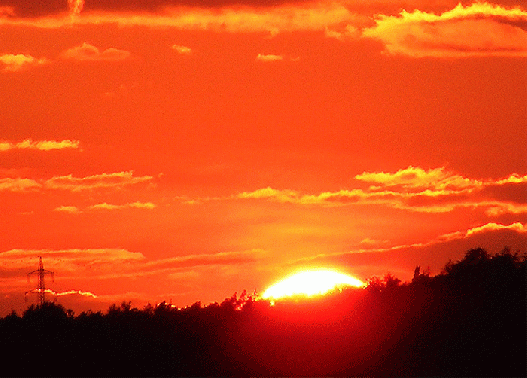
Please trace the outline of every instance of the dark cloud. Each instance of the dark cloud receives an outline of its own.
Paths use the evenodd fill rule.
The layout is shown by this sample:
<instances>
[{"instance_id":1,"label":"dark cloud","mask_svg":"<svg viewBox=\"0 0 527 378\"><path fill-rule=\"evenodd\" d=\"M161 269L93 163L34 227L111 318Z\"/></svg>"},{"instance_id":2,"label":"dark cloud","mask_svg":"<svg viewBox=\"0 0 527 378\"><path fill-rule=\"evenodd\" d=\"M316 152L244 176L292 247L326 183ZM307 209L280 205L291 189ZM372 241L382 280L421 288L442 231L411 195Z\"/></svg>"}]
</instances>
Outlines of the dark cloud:
<instances>
[{"instance_id":1,"label":"dark cloud","mask_svg":"<svg viewBox=\"0 0 527 378\"><path fill-rule=\"evenodd\" d=\"M14 7L14 12L16 17L37 17L64 12L68 12L68 4L67 0L47 0L43 1L23 0L0 0L0 7Z\"/></svg>"},{"instance_id":2,"label":"dark cloud","mask_svg":"<svg viewBox=\"0 0 527 378\"><path fill-rule=\"evenodd\" d=\"M156 12L168 7L176 7L180 6L202 8L217 8L234 6L263 7L271 7L285 4L298 5L307 4L305 0L84 0L82 7L83 11L138 12ZM403 0L399 1L379 0L372 1L356 0L345 0L340 3L356 13L379 14L397 14L403 10L412 11L417 9L429 12L443 12L459 4L467 6L476 1L445 0L430 2L419 0ZM15 17L36 17L56 14L68 11L70 7L67 0L51 0L41 1L19 0L0 0L0 7L13 7ZM524 1L512 0L502 0L493 4L509 7L525 7Z\"/></svg>"},{"instance_id":3,"label":"dark cloud","mask_svg":"<svg viewBox=\"0 0 527 378\"><path fill-rule=\"evenodd\" d=\"M131 11L137 11L154 12L163 8L173 6L183 6L207 8L217 8L229 6L270 7L285 4L293 4L302 5L310 2L303 0L106 0L102 1L96 0L85 0L84 7L85 10ZM466 1L452 0L445 0L432 2L421 0L402 0L398 1L388 0L376 0L372 1L356 0L345 0L340 2L347 7L360 13L397 13L403 10L410 11L416 9L432 12L442 12L452 8L460 3L467 6L475 2L471 0ZM525 5L523 1L511 0L505 0L497 2L491 2L497 5L501 5L511 7L516 6L520 7Z\"/></svg>"},{"instance_id":4,"label":"dark cloud","mask_svg":"<svg viewBox=\"0 0 527 378\"><path fill-rule=\"evenodd\" d=\"M477 228L465 232L444 235L428 242L393 247L352 250L347 253L320 255L314 258L295 261L292 265L304 267L311 266L348 266L356 273L358 278L366 280L372 271L377 271L376 275L381 276L387 273L391 273L403 280L411 280L413 269L418 265L423 268L430 267L432 275L439 274L449 260L455 261L462 259L466 251L470 249L484 246L489 253L494 254L501 252L504 247L510 247L513 252L526 253L525 247L527 243L527 234L518 229L489 227Z\"/></svg>"},{"instance_id":5,"label":"dark cloud","mask_svg":"<svg viewBox=\"0 0 527 378\"><path fill-rule=\"evenodd\" d=\"M527 34L523 28L527 20L527 12L518 7L514 8L500 6L491 3L475 2L468 6L458 5L449 11L439 14L417 11L409 13L402 13L398 16L389 16L376 19L376 26L363 30L363 36L377 39L383 41L387 53L404 55L416 57L457 58L476 56L526 56L527 52L526 46Z\"/></svg>"},{"instance_id":6,"label":"dark cloud","mask_svg":"<svg viewBox=\"0 0 527 378\"><path fill-rule=\"evenodd\" d=\"M135 12L136 11L155 12L166 7L171 7L184 6L202 8L218 8L228 6L260 6L267 7L290 3L301 3L297 0L219 0L130 0L108 0L104 1L92 0L85 0L84 7L85 11L95 10Z\"/></svg>"},{"instance_id":7,"label":"dark cloud","mask_svg":"<svg viewBox=\"0 0 527 378\"><path fill-rule=\"evenodd\" d=\"M82 5L82 11L137 12L145 12L154 13L168 7L176 7L180 6L202 8L218 8L228 6L245 6L268 7L291 3L303 3L303 1L297 0L196 0L89 0L85 0ZM13 9L13 14L9 14L10 17L23 18L36 18L44 16L53 15L70 11L70 7L67 0L47 0L43 1L25 0L0 0L0 8L5 7Z\"/></svg>"},{"instance_id":8,"label":"dark cloud","mask_svg":"<svg viewBox=\"0 0 527 378\"><path fill-rule=\"evenodd\" d=\"M520 204L527 204L527 182L520 182L518 183L507 183L501 186L495 185L488 186L483 189L481 193L483 197L495 200L515 203Z\"/></svg>"}]
</instances>

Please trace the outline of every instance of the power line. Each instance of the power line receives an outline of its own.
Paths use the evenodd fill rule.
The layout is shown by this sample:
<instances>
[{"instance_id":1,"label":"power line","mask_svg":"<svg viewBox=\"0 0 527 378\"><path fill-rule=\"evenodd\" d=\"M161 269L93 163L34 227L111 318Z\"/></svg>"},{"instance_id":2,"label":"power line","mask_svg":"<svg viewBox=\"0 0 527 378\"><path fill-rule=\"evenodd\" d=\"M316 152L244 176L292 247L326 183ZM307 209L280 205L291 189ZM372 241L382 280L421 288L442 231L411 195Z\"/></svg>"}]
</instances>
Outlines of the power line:
<instances>
[{"instance_id":1,"label":"power line","mask_svg":"<svg viewBox=\"0 0 527 378\"><path fill-rule=\"evenodd\" d=\"M43 257L39 256L39 269L28 273L27 278L29 284L31 275L37 275L38 279L38 284L37 288L31 290L25 293L26 299L28 294L33 294L33 293L38 295L39 303L42 306L45 302L45 295L46 291L45 284L45 274L51 275L52 281L54 283L54 271L45 270L43 266L42 258Z\"/></svg>"}]
</instances>

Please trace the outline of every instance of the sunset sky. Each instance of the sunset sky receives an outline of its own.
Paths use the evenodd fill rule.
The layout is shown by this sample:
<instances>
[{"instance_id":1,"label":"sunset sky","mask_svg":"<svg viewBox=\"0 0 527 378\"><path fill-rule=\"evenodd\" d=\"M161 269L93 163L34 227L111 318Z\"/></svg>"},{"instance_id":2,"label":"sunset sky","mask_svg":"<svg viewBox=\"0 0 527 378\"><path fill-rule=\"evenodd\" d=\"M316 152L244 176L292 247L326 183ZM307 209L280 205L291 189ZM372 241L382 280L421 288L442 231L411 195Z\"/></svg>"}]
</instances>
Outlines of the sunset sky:
<instances>
[{"instance_id":1,"label":"sunset sky","mask_svg":"<svg viewBox=\"0 0 527 378\"><path fill-rule=\"evenodd\" d=\"M137 307L165 300L180 306L218 301L243 290L260 292L281 278L306 267L333 268L363 280L388 273L409 281L417 264L437 275L448 260L461 258L467 249L480 246L497 253L505 246L527 252L527 7L523 0L506 0L496 3L449 0L338 0L334 1L266 0L56 0L50 1L0 0L0 315L25 309L24 292L36 287L36 279L28 283L25 274L38 268L38 256L42 256L45 268L55 272L55 282L47 281L48 286L59 294L57 302L76 310L106 310L109 304L129 300Z\"/></svg>"}]
</instances>

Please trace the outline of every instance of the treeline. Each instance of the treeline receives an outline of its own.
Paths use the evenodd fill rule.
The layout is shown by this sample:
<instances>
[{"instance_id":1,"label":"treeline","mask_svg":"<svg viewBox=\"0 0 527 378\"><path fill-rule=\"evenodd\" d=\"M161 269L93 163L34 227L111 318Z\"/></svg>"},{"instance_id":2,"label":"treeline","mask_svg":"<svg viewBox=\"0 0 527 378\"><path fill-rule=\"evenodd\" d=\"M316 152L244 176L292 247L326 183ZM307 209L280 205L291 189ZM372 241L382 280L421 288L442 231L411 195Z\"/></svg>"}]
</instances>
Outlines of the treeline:
<instances>
[{"instance_id":1,"label":"treeline","mask_svg":"<svg viewBox=\"0 0 527 378\"><path fill-rule=\"evenodd\" d=\"M244 296L234 296L224 302L203 306L198 302L184 309L178 309L165 303L140 309L132 308L129 302L111 306L107 312L84 312L76 316L71 311L52 303L30 307L20 316L15 313L0 319L0 341L2 345L2 374L12 376L115 376L166 375L189 376L325 376L526 376L526 258L506 250L491 257L483 248L468 250L462 260L448 263L441 274L434 277L417 267L412 282L404 283L392 276L371 279L366 289L347 289L316 298L280 300L273 303Z\"/></svg>"}]
</instances>

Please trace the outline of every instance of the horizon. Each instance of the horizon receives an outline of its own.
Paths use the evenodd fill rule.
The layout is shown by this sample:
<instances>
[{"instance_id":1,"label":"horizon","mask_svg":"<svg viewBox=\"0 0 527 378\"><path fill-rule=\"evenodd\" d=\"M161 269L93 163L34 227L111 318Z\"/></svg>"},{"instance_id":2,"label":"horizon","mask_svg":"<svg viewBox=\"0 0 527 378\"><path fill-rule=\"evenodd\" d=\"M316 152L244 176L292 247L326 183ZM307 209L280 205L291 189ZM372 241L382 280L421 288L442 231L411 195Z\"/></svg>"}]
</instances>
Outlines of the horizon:
<instances>
[{"instance_id":1,"label":"horizon","mask_svg":"<svg viewBox=\"0 0 527 378\"><path fill-rule=\"evenodd\" d=\"M21 0L0 0L0 241L0 315L25 308L24 293L35 288L36 281L27 282L26 274L36 269L41 255L46 269L55 272L55 281L45 284L76 312L89 308L105 310L110 304L132 301L136 306L167 301L181 307L197 302L219 302L242 290L261 292L292 273L311 268L332 269L364 281L388 273L406 282L412 278L415 267L428 268L435 277L449 260L460 260L468 249L480 247L494 255L506 247L524 254L527 250L527 8L522 0L485 2L449 0L373 1L346 0L310 2L296 0L203 2L198 6L183 0L125 1L68 0L34 4Z\"/></svg>"},{"instance_id":2,"label":"horizon","mask_svg":"<svg viewBox=\"0 0 527 378\"><path fill-rule=\"evenodd\" d=\"M506 250L493 257L480 247L467 251L462 260L446 265L444 274L432 277L416 268L412 281L406 284L391 276L373 280L365 287L336 288L322 295L308 295L303 284L297 287L302 293L273 300L254 300L244 292L208 306L197 303L182 309L164 303L139 309L126 302L111 306L106 313L87 311L77 316L62 306L47 301L40 306L31 306L21 317L14 313L0 319L0 333L12 343L6 352L6 371L17 376L51 375L202 376L361 376L365 375L414 376L520 376L525 369L526 259ZM39 364L24 364L28 354L35 357Z\"/></svg>"},{"instance_id":3,"label":"horizon","mask_svg":"<svg viewBox=\"0 0 527 378\"><path fill-rule=\"evenodd\" d=\"M79 306L77 295L97 299L97 295L79 290L71 290L67 292L54 292L45 282L46 273L54 276L55 272L44 269L43 265L37 270L27 273L29 283L29 275L39 273L41 268L44 278L37 279L35 287L24 294L24 306L20 307L20 302L12 307L8 312L6 307L0 311L0 318L15 313L20 317L28 310L35 309L46 304L56 305L68 311L74 316L99 312L106 314L114 308L124 308L123 306L145 311L163 305L180 310L193 309L197 304L201 308L213 307L227 302L264 301L273 306L277 303L291 303L299 300L316 303L328 296L330 297L339 292L360 289L365 290L374 289L379 285L387 285L389 281L402 286L415 284L416 277L424 277L430 282L434 279L448 274L448 265L453 264L458 264L464 260L469 252L481 249L492 259L503 254L508 254L519 262L524 262L527 258L527 253L519 251L513 251L506 245L500 252L490 253L480 247L471 248L466 251L462 258L446 262L440 272L434 275L430 275L430 267L422 268L418 265L414 270L412 280L402 280L388 272L380 276L371 276L359 285L355 277L348 276L336 270L315 268L299 270L288 276L282 278L260 292L255 289L251 294L244 288L239 297L237 290L232 296L226 296L221 300L216 300L205 303L199 300L179 306L172 303L172 298L155 302L149 301L140 303L130 300L121 300L98 302L86 302ZM313 282L306 284L307 273L313 273L311 280L315 279L319 271L324 274L333 273L343 281L335 281L330 288L329 283L319 282L320 289L315 292L310 292L318 285ZM277 293L276 287L281 285L281 296L271 295L265 295L271 288ZM40 296L40 282L44 282L44 296ZM38 294L38 299L34 300L32 294ZM73 296L73 300L67 300L69 295ZM58 299L65 296L66 301ZM296 285L292 285L288 282L293 281ZM288 281L287 286L282 285Z\"/></svg>"}]
</instances>

